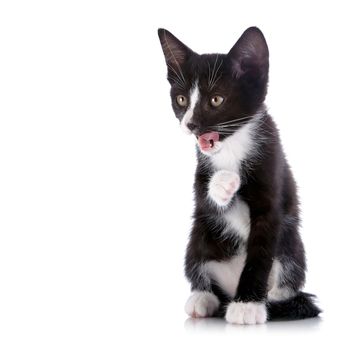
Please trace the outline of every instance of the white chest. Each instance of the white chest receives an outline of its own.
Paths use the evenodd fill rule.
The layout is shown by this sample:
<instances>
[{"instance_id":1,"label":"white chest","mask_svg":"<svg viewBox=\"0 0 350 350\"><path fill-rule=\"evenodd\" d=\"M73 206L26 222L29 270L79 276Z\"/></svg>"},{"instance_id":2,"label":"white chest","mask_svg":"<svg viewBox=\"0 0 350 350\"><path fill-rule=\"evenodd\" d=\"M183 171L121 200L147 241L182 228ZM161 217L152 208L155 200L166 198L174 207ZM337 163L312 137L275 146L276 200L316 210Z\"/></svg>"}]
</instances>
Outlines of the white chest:
<instances>
[{"instance_id":1,"label":"white chest","mask_svg":"<svg viewBox=\"0 0 350 350\"><path fill-rule=\"evenodd\" d=\"M246 202L241 199L237 196L232 206L226 211L222 214L222 218L226 225L226 229L223 234L228 235L234 234L239 236L245 243L249 236L251 224L250 221L250 211L249 207Z\"/></svg>"},{"instance_id":2,"label":"white chest","mask_svg":"<svg viewBox=\"0 0 350 350\"><path fill-rule=\"evenodd\" d=\"M256 127L256 120L245 125L235 132L235 133L228 137L220 143L220 151L211 156L211 161L214 167L218 170L224 170L222 169L233 171L239 173L240 168L242 161L248 157L253 151L255 147L256 141L254 138L254 131Z\"/></svg>"}]
</instances>

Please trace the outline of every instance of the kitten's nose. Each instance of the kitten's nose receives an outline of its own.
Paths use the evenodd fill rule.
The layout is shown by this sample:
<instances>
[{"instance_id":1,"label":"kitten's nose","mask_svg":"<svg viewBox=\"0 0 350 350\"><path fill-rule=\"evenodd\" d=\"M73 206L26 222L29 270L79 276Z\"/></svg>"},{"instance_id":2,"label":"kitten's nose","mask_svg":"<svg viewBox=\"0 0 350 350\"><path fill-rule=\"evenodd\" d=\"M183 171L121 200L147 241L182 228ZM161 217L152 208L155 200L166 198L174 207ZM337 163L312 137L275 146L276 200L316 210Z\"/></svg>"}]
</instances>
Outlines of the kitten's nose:
<instances>
[{"instance_id":1,"label":"kitten's nose","mask_svg":"<svg viewBox=\"0 0 350 350\"><path fill-rule=\"evenodd\" d=\"M187 126L190 131L191 131L195 130L198 126L196 124L192 123L187 123Z\"/></svg>"}]
</instances>

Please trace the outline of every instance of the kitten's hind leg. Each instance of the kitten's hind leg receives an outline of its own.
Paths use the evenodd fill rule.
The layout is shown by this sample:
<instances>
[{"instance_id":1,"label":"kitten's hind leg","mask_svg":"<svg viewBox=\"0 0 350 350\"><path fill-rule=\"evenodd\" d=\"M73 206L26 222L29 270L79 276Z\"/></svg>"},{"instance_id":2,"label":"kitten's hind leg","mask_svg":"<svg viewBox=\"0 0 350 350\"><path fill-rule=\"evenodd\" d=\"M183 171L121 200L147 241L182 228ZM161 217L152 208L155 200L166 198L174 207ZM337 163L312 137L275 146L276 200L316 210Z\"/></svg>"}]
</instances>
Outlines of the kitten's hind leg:
<instances>
[{"instance_id":1,"label":"kitten's hind leg","mask_svg":"<svg viewBox=\"0 0 350 350\"><path fill-rule=\"evenodd\" d=\"M187 301L185 306L185 310L187 314L191 317L196 318L209 317L213 316L218 309L220 304L220 302L217 296L211 292L205 291L194 291Z\"/></svg>"},{"instance_id":2,"label":"kitten's hind leg","mask_svg":"<svg viewBox=\"0 0 350 350\"><path fill-rule=\"evenodd\" d=\"M268 289L268 301L274 302L286 300L291 298L295 296L299 290L303 283L304 279L304 269L291 259L283 258L281 259L275 259L273 263L271 271L269 276Z\"/></svg>"}]
</instances>

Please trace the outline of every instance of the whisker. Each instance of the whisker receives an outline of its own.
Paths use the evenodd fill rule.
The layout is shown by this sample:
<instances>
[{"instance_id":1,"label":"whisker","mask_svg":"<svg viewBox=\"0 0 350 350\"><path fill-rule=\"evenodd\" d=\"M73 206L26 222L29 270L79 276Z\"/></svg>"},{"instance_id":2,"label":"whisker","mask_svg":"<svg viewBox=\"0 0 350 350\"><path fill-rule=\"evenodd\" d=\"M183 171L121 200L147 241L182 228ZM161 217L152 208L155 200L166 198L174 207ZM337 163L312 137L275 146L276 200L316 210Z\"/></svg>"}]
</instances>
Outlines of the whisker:
<instances>
[{"instance_id":1,"label":"whisker","mask_svg":"<svg viewBox=\"0 0 350 350\"><path fill-rule=\"evenodd\" d=\"M168 75L168 79L169 78L177 82L181 85L183 86L183 84L182 80L181 80L176 76L172 75Z\"/></svg>"},{"instance_id":2,"label":"whisker","mask_svg":"<svg viewBox=\"0 0 350 350\"><path fill-rule=\"evenodd\" d=\"M238 130L238 128L234 129L226 130L217 130L218 133L226 134L230 134Z\"/></svg>"},{"instance_id":3,"label":"whisker","mask_svg":"<svg viewBox=\"0 0 350 350\"><path fill-rule=\"evenodd\" d=\"M219 126L223 126L223 127L227 126L241 123L245 123L249 121L249 119L243 119L245 120L231 121L226 123L218 124L215 125Z\"/></svg>"},{"instance_id":4,"label":"whisker","mask_svg":"<svg viewBox=\"0 0 350 350\"><path fill-rule=\"evenodd\" d=\"M233 123L244 120L250 119L253 117L249 116L245 116L247 117L243 117L235 119L234 119L224 122L216 124L217 125L223 125L231 123Z\"/></svg>"},{"instance_id":5,"label":"whisker","mask_svg":"<svg viewBox=\"0 0 350 350\"><path fill-rule=\"evenodd\" d=\"M240 122L242 123L235 123L223 125L214 125L218 128L224 129L231 128L233 126L239 126L247 123L243 122Z\"/></svg>"},{"instance_id":6,"label":"whisker","mask_svg":"<svg viewBox=\"0 0 350 350\"><path fill-rule=\"evenodd\" d=\"M220 74L215 80L212 85L212 86L209 90L210 92L222 76L222 74Z\"/></svg>"},{"instance_id":7,"label":"whisker","mask_svg":"<svg viewBox=\"0 0 350 350\"><path fill-rule=\"evenodd\" d=\"M218 73L221 66L223 62L223 60L221 60L220 63L217 68L214 74L213 73L213 77L210 89L209 90L211 91L213 87L214 87L217 82L221 77L222 74L220 74L217 78L217 73ZM217 56L218 58L218 55Z\"/></svg>"},{"instance_id":8,"label":"whisker","mask_svg":"<svg viewBox=\"0 0 350 350\"><path fill-rule=\"evenodd\" d=\"M167 64L170 69L174 72L177 77L179 84L180 82L181 88L182 86L185 90L185 86L186 84L182 76L182 78L181 78L174 68L169 64Z\"/></svg>"},{"instance_id":9,"label":"whisker","mask_svg":"<svg viewBox=\"0 0 350 350\"><path fill-rule=\"evenodd\" d=\"M210 91L211 88L213 79L214 79L215 70L218 57L218 54L216 57L216 61L215 59L212 75L210 77L208 86Z\"/></svg>"},{"instance_id":10,"label":"whisker","mask_svg":"<svg viewBox=\"0 0 350 350\"><path fill-rule=\"evenodd\" d=\"M207 62L209 71L208 76L208 89L210 87L211 73L210 65L209 61Z\"/></svg>"},{"instance_id":11,"label":"whisker","mask_svg":"<svg viewBox=\"0 0 350 350\"><path fill-rule=\"evenodd\" d=\"M243 120L243 121L232 123L234 122L225 124L218 124L209 126L207 127L216 128L227 128L237 126L239 126L247 123L250 120Z\"/></svg>"},{"instance_id":12,"label":"whisker","mask_svg":"<svg viewBox=\"0 0 350 350\"><path fill-rule=\"evenodd\" d=\"M234 124L236 125L232 125L225 127L215 126L211 127L214 129L221 130L226 131L224 130L229 130L234 128L239 127L245 124Z\"/></svg>"},{"instance_id":13,"label":"whisker","mask_svg":"<svg viewBox=\"0 0 350 350\"><path fill-rule=\"evenodd\" d=\"M240 122L242 123L238 123L227 125L222 126L218 125L214 126L209 126L209 128L220 133L228 133L230 134L235 131L242 126L246 125L246 122Z\"/></svg>"},{"instance_id":14,"label":"whisker","mask_svg":"<svg viewBox=\"0 0 350 350\"><path fill-rule=\"evenodd\" d=\"M224 129L217 129L217 131L228 132L233 131L231 130L236 130L243 125L236 125L238 126Z\"/></svg>"},{"instance_id":15,"label":"whisker","mask_svg":"<svg viewBox=\"0 0 350 350\"><path fill-rule=\"evenodd\" d=\"M183 88L185 88L184 84L183 83L180 79L175 76L169 76L169 78L176 82Z\"/></svg>"},{"instance_id":16,"label":"whisker","mask_svg":"<svg viewBox=\"0 0 350 350\"><path fill-rule=\"evenodd\" d=\"M220 131L222 130L218 131L216 131L220 134L231 134L238 130L239 129L234 129L235 130Z\"/></svg>"},{"instance_id":17,"label":"whisker","mask_svg":"<svg viewBox=\"0 0 350 350\"><path fill-rule=\"evenodd\" d=\"M233 131L231 132L217 132L221 135L231 135L235 132L234 131L237 131L235 130Z\"/></svg>"},{"instance_id":18,"label":"whisker","mask_svg":"<svg viewBox=\"0 0 350 350\"><path fill-rule=\"evenodd\" d=\"M181 82L177 79L171 76L167 78L171 79L170 80L184 90L185 90L185 89Z\"/></svg>"}]
</instances>

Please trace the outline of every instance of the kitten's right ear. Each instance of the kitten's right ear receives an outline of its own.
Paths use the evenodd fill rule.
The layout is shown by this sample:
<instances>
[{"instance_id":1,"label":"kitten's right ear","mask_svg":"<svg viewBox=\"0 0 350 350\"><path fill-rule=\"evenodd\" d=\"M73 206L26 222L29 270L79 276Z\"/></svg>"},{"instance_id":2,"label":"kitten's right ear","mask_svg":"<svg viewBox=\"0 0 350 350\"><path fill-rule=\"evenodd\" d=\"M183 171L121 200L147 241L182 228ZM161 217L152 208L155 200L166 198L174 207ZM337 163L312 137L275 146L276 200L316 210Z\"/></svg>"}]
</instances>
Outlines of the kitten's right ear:
<instances>
[{"instance_id":1,"label":"kitten's right ear","mask_svg":"<svg viewBox=\"0 0 350 350\"><path fill-rule=\"evenodd\" d=\"M158 29L158 34L163 51L165 58L167 64L170 69L177 69L183 65L191 54L194 52L184 44L171 33L165 29Z\"/></svg>"}]
</instances>

